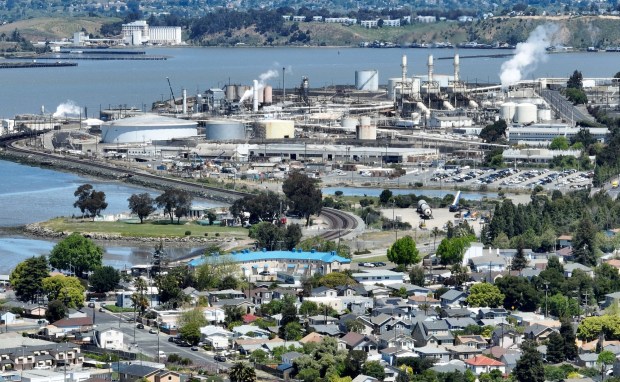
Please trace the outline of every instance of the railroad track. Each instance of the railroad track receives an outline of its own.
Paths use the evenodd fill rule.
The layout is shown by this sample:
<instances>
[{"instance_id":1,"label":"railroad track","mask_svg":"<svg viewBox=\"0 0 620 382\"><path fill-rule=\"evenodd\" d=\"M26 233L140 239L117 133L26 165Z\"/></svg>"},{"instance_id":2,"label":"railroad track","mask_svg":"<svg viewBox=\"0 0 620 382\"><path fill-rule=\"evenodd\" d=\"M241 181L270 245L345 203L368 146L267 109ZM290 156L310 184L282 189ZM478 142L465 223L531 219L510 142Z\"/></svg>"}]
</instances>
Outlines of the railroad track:
<instances>
[{"instance_id":1,"label":"railroad track","mask_svg":"<svg viewBox=\"0 0 620 382\"><path fill-rule=\"evenodd\" d=\"M344 236L348 234L358 226L358 221L351 215L345 212L330 208L323 208L321 211L321 215L326 221L330 223L330 228L325 230L327 231L318 235L326 240L333 240Z\"/></svg>"}]
</instances>

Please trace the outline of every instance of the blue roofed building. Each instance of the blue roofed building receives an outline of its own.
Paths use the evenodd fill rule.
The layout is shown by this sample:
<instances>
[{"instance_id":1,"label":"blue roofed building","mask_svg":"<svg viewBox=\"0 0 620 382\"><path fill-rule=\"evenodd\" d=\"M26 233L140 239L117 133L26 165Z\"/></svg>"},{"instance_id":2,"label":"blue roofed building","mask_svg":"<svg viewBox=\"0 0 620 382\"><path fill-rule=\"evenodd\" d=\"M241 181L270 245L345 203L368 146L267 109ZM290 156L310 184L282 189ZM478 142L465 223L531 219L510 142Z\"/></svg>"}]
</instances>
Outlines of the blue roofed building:
<instances>
[{"instance_id":1,"label":"blue roofed building","mask_svg":"<svg viewBox=\"0 0 620 382\"><path fill-rule=\"evenodd\" d=\"M198 267L206 261L231 261L239 264L240 272L251 281L261 279L267 276L278 276L279 273L289 275L294 278L309 277L317 273L322 274L328 274L335 271L342 271L350 269L351 260L337 255L335 251L330 252L304 251L300 249L272 251L263 250L257 251L244 250L225 255L216 255L194 259L189 262L190 267Z\"/></svg>"}]
</instances>

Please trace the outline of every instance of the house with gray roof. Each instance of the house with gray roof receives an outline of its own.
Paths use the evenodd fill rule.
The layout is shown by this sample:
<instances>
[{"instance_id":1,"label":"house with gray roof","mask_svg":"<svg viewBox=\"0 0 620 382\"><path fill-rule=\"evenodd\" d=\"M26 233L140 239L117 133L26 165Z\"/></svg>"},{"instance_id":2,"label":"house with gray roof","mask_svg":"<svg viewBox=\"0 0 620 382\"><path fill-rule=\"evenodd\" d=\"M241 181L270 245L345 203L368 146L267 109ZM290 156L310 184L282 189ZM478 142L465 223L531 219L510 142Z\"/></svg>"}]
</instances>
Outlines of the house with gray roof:
<instances>
[{"instance_id":1,"label":"house with gray roof","mask_svg":"<svg viewBox=\"0 0 620 382\"><path fill-rule=\"evenodd\" d=\"M450 359L455 360L453 359L464 360L469 359L482 354L482 350L475 347L471 347L466 345L446 345L445 348L450 354Z\"/></svg>"},{"instance_id":2,"label":"house with gray roof","mask_svg":"<svg viewBox=\"0 0 620 382\"><path fill-rule=\"evenodd\" d=\"M525 339L528 339L540 342L546 341L551 334L557 331L550 327L544 325L538 324L534 324L525 328L524 335Z\"/></svg>"},{"instance_id":3,"label":"house with gray roof","mask_svg":"<svg viewBox=\"0 0 620 382\"><path fill-rule=\"evenodd\" d=\"M568 278L572 276L572 275L575 270L579 270L583 272L589 276L589 277L593 277L594 273L593 269L587 266L583 265L579 263L570 263L564 265L564 276Z\"/></svg>"},{"instance_id":4,"label":"house with gray roof","mask_svg":"<svg viewBox=\"0 0 620 382\"><path fill-rule=\"evenodd\" d=\"M583 353L578 355L577 359L577 363L579 366L591 368L596 367L597 360L598 358L598 354L594 353Z\"/></svg>"},{"instance_id":5,"label":"house with gray roof","mask_svg":"<svg viewBox=\"0 0 620 382\"><path fill-rule=\"evenodd\" d=\"M361 350L369 353L371 352L376 353L378 348L378 344L374 336L370 336L357 333L353 332L350 332L338 340L339 346L338 344L339 349L344 350Z\"/></svg>"},{"instance_id":6,"label":"house with gray roof","mask_svg":"<svg viewBox=\"0 0 620 382\"><path fill-rule=\"evenodd\" d=\"M415 343L413 338L410 334L410 331L391 330L384 333L378 337L378 341L379 349L392 348L402 349L406 349L410 350L414 348Z\"/></svg>"},{"instance_id":7,"label":"house with gray roof","mask_svg":"<svg viewBox=\"0 0 620 382\"><path fill-rule=\"evenodd\" d=\"M468 326L478 326L477 322L471 318L467 317L468 318L446 318L444 319L448 325L449 330L451 331L458 330L462 330L466 328Z\"/></svg>"},{"instance_id":8,"label":"house with gray roof","mask_svg":"<svg viewBox=\"0 0 620 382\"><path fill-rule=\"evenodd\" d=\"M422 347L418 347L412 350L421 358L434 359L436 363L442 363L450 361L450 354L447 350L442 347L432 346L424 346Z\"/></svg>"},{"instance_id":9,"label":"house with gray roof","mask_svg":"<svg viewBox=\"0 0 620 382\"><path fill-rule=\"evenodd\" d=\"M345 331L341 330L340 326L338 325L328 324L330 325L310 325L311 328L317 333L333 337L339 337L343 335L343 334L347 332L345 329Z\"/></svg>"},{"instance_id":10,"label":"house with gray roof","mask_svg":"<svg viewBox=\"0 0 620 382\"><path fill-rule=\"evenodd\" d=\"M522 353L518 352L513 352L515 353L507 353L501 356L500 361L504 363L506 367L506 371L508 374L512 373L513 368L515 367L517 362L520 358Z\"/></svg>"},{"instance_id":11,"label":"house with gray roof","mask_svg":"<svg viewBox=\"0 0 620 382\"><path fill-rule=\"evenodd\" d=\"M457 371L463 373L466 371L466 367L464 363L460 360L452 360L448 362L443 364L433 366L429 369L437 373L452 373Z\"/></svg>"},{"instance_id":12,"label":"house with gray roof","mask_svg":"<svg viewBox=\"0 0 620 382\"><path fill-rule=\"evenodd\" d=\"M462 291L459 291L455 289L451 289L440 296L441 307L460 307L464 303L466 298L467 298L467 294Z\"/></svg>"},{"instance_id":13,"label":"house with gray roof","mask_svg":"<svg viewBox=\"0 0 620 382\"><path fill-rule=\"evenodd\" d=\"M454 338L449 329L447 322L444 320L438 320L436 321L422 321L415 324L412 334L416 346L425 346L430 345L434 346L443 345L454 345Z\"/></svg>"},{"instance_id":14,"label":"house with gray roof","mask_svg":"<svg viewBox=\"0 0 620 382\"><path fill-rule=\"evenodd\" d=\"M510 325L504 324L500 324L494 330L491 335L491 342L493 346L499 346L505 349L518 348L522 342L523 338L522 334L518 332Z\"/></svg>"}]
</instances>

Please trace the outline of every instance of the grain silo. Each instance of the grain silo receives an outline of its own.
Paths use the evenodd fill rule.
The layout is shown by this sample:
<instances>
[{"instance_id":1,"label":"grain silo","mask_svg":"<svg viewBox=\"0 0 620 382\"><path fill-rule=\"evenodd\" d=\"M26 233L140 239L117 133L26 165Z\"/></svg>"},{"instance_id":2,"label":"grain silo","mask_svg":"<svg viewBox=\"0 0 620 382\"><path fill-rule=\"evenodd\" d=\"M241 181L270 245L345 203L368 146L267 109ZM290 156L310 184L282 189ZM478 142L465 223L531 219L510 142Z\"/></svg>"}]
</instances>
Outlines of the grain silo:
<instances>
[{"instance_id":1,"label":"grain silo","mask_svg":"<svg viewBox=\"0 0 620 382\"><path fill-rule=\"evenodd\" d=\"M379 84L379 77L378 70L363 70L355 72L355 84L357 90L372 91L377 91Z\"/></svg>"},{"instance_id":2,"label":"grain silo","mask_svg":"<svg viewBox=\"0 0 620 382\"><path fill-rule=\"evenodd\" d=\"M295 134L294 121L290 120L263 120L261 121L257 121L255 125L255 134L257 138L272 139L283 139L294 138Z\"/></svg>"},{"instance_id":3,"label":"grain silo","mask_svg":"<svg viewBox=\"0 0 620 382\"><path fill-rule=\"evenodd\" d=\"M232 120L208 120L205 124L205 135L207 140L242 140L246 138L245 131L245 126L242 121Z\"/></svg>"},{"instance_id":4,"label":"grain silo","mask_svg":"<svg viewBox=\"0 0 620 382\"><path fill-rule=\"evenodd\" d=\"M225 96L226 94L226 100L231 101L235 100L237 96L236 95L236 86L234 85L226 85Z\"/></svg>"},{"instance_id":5,"label":"grain silo","mask_svg":"<svg viewBox=\"0 0 620 382\"><path fill-rule=\"evenodd\" d=\"M377 134L376 127L371 124L371 117L360 117L360 123L356 129L356 138L359 140L377 140Z\"/></svg>"}]
</instances>

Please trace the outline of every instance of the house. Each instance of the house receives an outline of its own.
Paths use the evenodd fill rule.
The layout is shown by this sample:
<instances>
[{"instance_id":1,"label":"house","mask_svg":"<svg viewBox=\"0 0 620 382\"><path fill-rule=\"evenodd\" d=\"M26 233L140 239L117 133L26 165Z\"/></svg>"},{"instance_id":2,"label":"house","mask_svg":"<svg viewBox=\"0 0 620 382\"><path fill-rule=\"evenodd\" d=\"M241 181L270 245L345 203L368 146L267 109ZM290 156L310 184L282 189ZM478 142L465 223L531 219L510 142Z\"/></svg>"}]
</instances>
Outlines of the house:
<instances>
[{"instance_id":1,"label":"house","mask_svg":"<svg viewBox=\"0 0 620 382\"><path fill-rule=\"evenodd\" d=\"M84 312L80 310L74 309L69 309L68 312L67 317L70 318L80 318L87 317L87 314Z\"/></svg>"},{"instance_id":2,"label":"house","mask_svg":"<svg viewBox=\"0 0 620 382\"><path fill-rule=\"evenodd\" d=\"M245 337L260 338L269 339L269 331L261 329L260 327L253 325L240 325L232 328L233 335L236 337Z\"/></svg>"},{"instance_id":3,"label":"house","mask_svg":"<svg viewBox=\"0 0 620 382\"><path fill-rule=\"evenodd\" d=\"M338 340L339 349L344 350L361 350L367 353L376 352L378 348L378 344L376 340L373 336L365 335L353 332L350 332Z\"/></svg>"},{"instance_id":4,"label":"house","mask_svg":"<svg viewBox=\"0 0 620 382\"><path fill-rule=\"evenodd\" d=\"M107 349L122 350L124 346L123 332L116 329L111 328L106 330L96 332L96 339L98 347L103 349Z\"/></svg>"},{"instance_id":5,"label":"house","mask_svg":"<svg viewBox=\"0 0 620 382\"><path fill-rule=\"evenodd\" d=\"M116 306L122 308L133 308L133 302L132 297L136 290L126 290L122 291L116 292ZM148 301L151 307L155 307L160 305L159 300L159 290L155 287L149 286L145 292L145 296Z\"/></svg>"},{"instance_id":6,"label":"house","mask_svg":"<svg viewBox=\"0 0 620 382\"><path fill-rule=\"evenodd\" d=\"M466 293L459 291L455 289L451 289L440 296L440 302L442 307L458 307L463 304L467 297Z\"/></svg>"},{"instance_id":7,"label":"house","mask_svg":"<svg viewBox=\"0 0 620 382\"><path fill-rule=\"evenodd\" d=\"M468 309L464 308L445 308L440 310L440 316L443 318L468 318L473 317L473 316L472 312Z\"/></svg>"},{"instance_id":8,"label":"house","mask_svg":"<svg viewBox=\"0 0 620 382\"><path fill-rule=\"evenodd\" d=\"M508 312L506 309L502 308L480 308L478 312L477 317L479 319L492 319L505 318L508 316Z\"/></svg>"},{"instance_id":9,"label":"house","mask_svg":"<svg viewBox=\"0 0 620 382\"><path fill-rule=\"evenodd\" d=\"M304 355L304 354L294 351L293 351L282 354L281 359L282 359L282 363L285 364L293 365L293 361L298 358Z\"/></svg>"},{"instance_id":10,"label":"house","mask_svg":"<svg viewBox=\"0 0 620 382\"><path fill-rule=\"evenodd\" d=\"M446 321L442 320L438 320L436 321L424 321L416 323L413 330L412 335L415 341L415 346L423 346L454 345L454 338L450 332Z\"/></svg>"},{"instance_id":11,"label":"house","mask_svg":"<svg viewBox=\"0 0 620 382\"><path fill-rule=\"evenodd\" d=\"M3 324L8 325L14 324L17 320L17 315L9 311L5 312L0 316L0 320L1 319Z\"/></svg>"},{"instance_id":12,"label":"house","mask_svg":"<svg viewBox=\"0 0 620 382\"><path fill-rule=\"evenodd\" d=\"M328 324L330 325L319 325L311 326L312 329L319 334L327 336L339 338L340 337L344 334L348 332L348 330L342 331L338 325Z\"/></svg>"},{"instance_id":13,"label":"house","mask_svg":"<svg viewBox=\"0 0 620 382\"><path fill-rule=\"evenodd\" d=\"M438 363L448 362L450 359L450 354L447 350L442 347L432 346L424 346L422 347L414 348L413 351L416 355L417 353L420 358L435 359L437 364Z\"/></svg>"},{"instance_id":14,"label":"house","mask_svg":"<svg viewBox=\"0 0 620 382\"><path fill-rule=\"evenodd\" d=\"M525 339L533 340L539 342L546 341L551 333L556 331L552 328L544 325L538 324L534 324L525 328L524 335Z\"/></svg>"},{"instance_id":15,"label":"house","mask_svg":"<svg viewBox=\"0 0 620 382\"><path fill-rule=\"evenodd\" d=\"M458 345L462 345L478 349L483 349L487 347L488 343L482 336L478 335L461 335L456 337L455 342Z\"/></svg>"},{"instance_id":16,"label":"house","mask_svg":"<svg viewBox=\"0 0 620 382\"><path fill-rule=\"evenodd\" d=\"M87 332L92 330L93 326L93 321L92 317L83 317L79 318L64 318L51 324L59 329L64 333L75 332Z\"/></svg>"},{"instance_id":17,"label":"house","mask_svg":"<svg viewBox=\"0 0 620 382\"><path fill-rule=\"evenodd\" d=\"M605 295L604 307L607 307L613 305L618 302L620 302L620 292L613 292L615 293L610 293Z\"/></svg>"},{"instance_id":18,"label":"house","mask_svg":"<svg viewBox=\"0 0 620 382\"><path fill-rule=\"evenodd\" d=\"M577 359L577 363L578 365L583 367L592 368L596 367L597 360L598 358L598 354L594 353L583 353L578 355Z\"/></svg>"},{"instance_id":19,"label":"house","mask_svg":"<svg viewBox=\"0 0 620 382\"><path fill-rule=\"evenodd\" d=\"M378 382L380 381L376 378L368 376L361 374L358 375L358 376L354 378L351 382Z\"/></svg>"},{"instance_id":20,"label":"house","mask_svg":"<svg viewBox=\"0 0 620 382\"><path fill-rule=\"evenodd\" d=\"M313 297L327 297L336 298L338 295L338 291L335 289L325 287L321 286L323 287L312 288L310 295Z\"/></svg>"},{"instance_id":21,"label":"house","mask_svg":"<svg viewBox=\"0 0 620 382\"><path fill-rule=\"evenodd\" d=\"M414 340L409 331L392 330L384 333L378 337L379 343L379 349L392 348L413 350L414 346Z\"/></svg>"},{"instance_id":22,"label":"house","mask_svg":"<svg viewBox=\"0 0 620 382\"><path fill-rule=\"evenodd\" d=\"M579 270L583 272L587 275L592 278L594 276L594 272L593 269L587 266L577 263L571 263L564 265L564 276L567 278L571 277L573 273L575 270Z\"/></svg>"},{"instance_id":23,"label":"house","mask_svg":"<svg viewBox=\"0 0 620 382\"><path fill-rule=\"evenodd\" d=\"M413 307L422 310L426 310L434 309L440 307L440 301L434 298L425 296L414 296L416 295L408 297L407 303Z\"/></svg>"},{"instance_id":24,"label":"house","mask_svg":"<svg viewBox=\"0 0 620 382\"><path fill-rule=\"evenodd\" d=\"M468 316L467 318L446 318L444 319L448 325L449 330L451 331L460 330L464 330L466 327L471 326L478 326L477 322Z\"/></svg>"},{"instance_id":25,"label":"house","mask_svg":"<svg viewBox=\"0 0 620 382\"><path fill-rule=\"evenodd\" d=\"M558 245L560 248L564 248L567 247L572 248L572 240L574 238L570 235L562 235L557 238Z\"/></svg>"},{"instance_id":26,"label":"house","mask_svg":"<svg viewBox=\"0 0 620 382\"><path fill-rule=\"evenodd\" d=\"M211 303L213 307L218 307L224 310L226 306L230 306L239 308L246 314L254 314L256 309L256 305L252 301L244 299L223 299Z\"/></svg>"},{"instance_id":27,"label":"house","mask_svg":"<svg viewBox=\"0 0 620 382\"><path fill-rule=\"evenodd\" d=\"M450 354L450 360L464 360L469 359L482 354L482 350L475 347L471 347L466 345L446 345L445 348Z\"/></svg>"},{"instance_id":28,"label":"house","mask_svg":"<svg viewBox=\"0 0 620 382\"><path fill-rule=\"evenodd\" d=\"M483 355L480 355L475 357L465 360L466 367L474 373L474 374L479 375L482 373L489 373L494 370L499 370L503 374L505 374L506 370L505 364L503 362L487 357Z\"/></svg>"},{"instance_id":29,"label":"house","mask_svg":"<svg viewBox=\"0 0 620 382\"><path fill-rule=\"evenodd\" d=\"M353 273L352 276L358 283L365 285L371 285L379 283L385 285L385 286L393 284L401 284L406 281L406 277L405 273L379 269L373 269L371 270L364 270L363 272Z\"/></svg>"},{"instance_id":30,"label":"house","mask_svg":"<svg viewBox=\"0 0 620 382\"><path fill-rule=\"evenodd\" d=\"M507 353L501 356L500 361L504 363L506 367L506 371L509 375L512 371L516 365L517 361L519 360L521 356L520 352L516 353Z\"/></svg>"},{"instance_id":31,"label":"house","mask_svg":"<svg viewBox=\"0 0 620 382\"><path fill-rule=\"evenodd\" d=\"M145 365L141 365L136 363L137 364L124 364L119 369L120 382L132 382L136 380L141 380L151 382L181 382L180 374L176 372Z\"/></svg>"},{"instance_id":32,"label":"house","mask_svg":"<svg viewBox=\"0 0 620 382\"><path fill-rule=\"evenodd\" d=\"M393 291L398 292L402 289L406 292L407 296L427 296L431 293L430 289L410 284L398 283L390 284L385 286Z\"/></svg>"},{"instance_id":33,"label":"house","mask_svg":"<svg viewBox=\"0 0 620 382\"><path fill-rule=\"evenodd\" d=\"M335 325L339 320L338 318L330 317L332 316L320 315L315 315L317 316L312 316L308 317L308 323L310 326L321 325Z\"/></svg>"},{"instance_id":34,"label":"house","mask_svg":"<svg viewBox=\"0 0 620 382\"><path fill-rule=\"evenodd\" d=\"M380 334L388 330L388 325L392 319L390 315L382 313L377 316L372 316L370 317L366 316L362 316L357 319L363 324L371 328L372 333Z\"/></svg>"},{"instance_id":35,"label":"house","mask_svg":"<svg viewBox=\"0 0 620 382\"><path fill-rule=\"evenodd\" d=\"M483 256L471 258L469 261L469 265L473 272L485 273L494 272L505 272L507 269L507 263L506 258L500 256L494 255L490 255L486 256Z\"/></svg>"},{"instance_id":36,"label":"house","mask_svg":"<svg viewBox=\"0 0 620 382\"><path fill-rule=\"evenodd\" d=\"M250 298L253 303L257 305L267 304L268 303L273 299L274 299L273 294L273 292L267 288L256 288L258 289L253 289L250 293Z\"/></svg>"},{"instance_id":37,"label":"house","mask_svg":"<svg viewBox=\"0 0 620 382\"><path fill-rule=\"evenodd\" d=\"M498 346L505 349L514 348L518 348L522 342L522 334L518 332L510 325L505 324L501 324L491 333L491 342L493 346Z\"/></svg>"},{"instance_id":38,"label":"house","mask_svg":"<svg viewBox=\"0 0 620 382\"><path fill-rule=\"evenodd\" d=\"M303 344L310 343L318 343L322 341L324 337L324 336L318 333L314 332L307 334L306 336L299 340L299 342Z\"/></svg>"},{"instance_id":39,"label":"house","mask_svg":"<svg viewBox=\"0 0 620 382\"><path fill-rule=\"evenodd\" d=\"M230 340L234 337L234 333L220 327L212 325L208 325L200 328L202 342L206 343L216 350L224 349L228 349L230 345Z\"/></svg>"}]
</instances>

